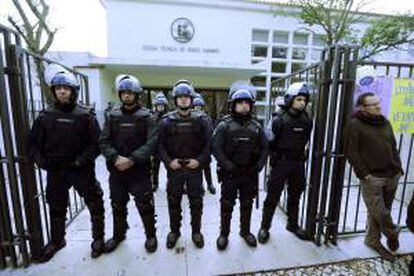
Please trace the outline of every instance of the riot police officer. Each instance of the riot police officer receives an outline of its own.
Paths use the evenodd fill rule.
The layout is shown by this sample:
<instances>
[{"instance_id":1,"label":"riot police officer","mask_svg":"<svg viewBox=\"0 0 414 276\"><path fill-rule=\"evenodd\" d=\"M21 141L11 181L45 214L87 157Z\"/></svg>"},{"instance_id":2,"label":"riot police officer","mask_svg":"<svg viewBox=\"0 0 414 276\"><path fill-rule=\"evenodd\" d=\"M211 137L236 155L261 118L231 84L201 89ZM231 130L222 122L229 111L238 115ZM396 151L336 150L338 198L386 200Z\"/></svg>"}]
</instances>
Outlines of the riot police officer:
<instances>
[{"instance_id":1,"label":"riot police officer","mask_svg":"<svg viewBox=\"0 0 414 276\"><path fill-rule=\"evenodd\" d=\"M218 124L214 132L212 142L213 154L218 161L219 171L219 177L222 181L221 196L221 222L220 235L217 240L217 248L222 251L227 247L232 213L238 193L240 202L240 235L250 247L255 247L257 244L255 236L250 232L250 228L253 199L256 197L258 189L258 174L262 169L266 161L267 153L267 139L263 130L259 123L252 118L252 108L255 100L254 93L255 91L253 86L249 84L245 84L235 83L230 89L228 100L230 105L230 115L223 118Z\"/></svg>"},{"instance_id":2,"label":"riot police officer","mask_svg":"<svg viewBox=\"0 0 414 276\"><path fill-rule=\"evenodd\" d=\"M208 161L204 167L203 168L204 176L206 180L207 184L207 188L210 193L212 194L216 194L216 190L212 181L211 168L211 157L209 157ZM200 94L197 94L193 101L193 107L195 110L202 111L205 105L205 102L203 98ZM213 128L213 122L210 116L206 113L206 115L211 125L211 128Z\"/></svg>"},{"instance_id":3,"label":"riot police officer","mask_svg":"<svg viewBox=\"0 0 414 276\"><path fill-rule=\"evenodd\" d=\"M45 247L43 261L50 261L54 254L66 245L65 236L65 226L66 214L69 201L69 190L72 185L84 199L91 215L93 241L91 245L92 249L91 258L99 257L104 249L104 217L103 192L95 176L95 160L99 153L98 141L100 129L93 110L88 107L77 104L79 86L77 80L71 73L64 71L59 71L52 77L50 85L55 102L45 110L41 112L34 122L31 131L29 141L29 155L39 167L47 171L46 199L49 206L51 239L49 244Z\"/></svg>"},{"instance_id":4,"label":"riot police officer","mask_svg":"<svg viewBox=\"0 0 414 276\"><path fill-rule=\"evenodd\" d=\"M305 156L305 148L308 142L312 128L312 122L305 109L309 100L309 86L305 83L293 83L286 92L284 97L285 103L281 108L274 116L272 122L272 130L274 138L269 143L269 149L271 156L271 174L267 184L268 189L266 198L264 202L261 226L258 236L259 242L264 243L269 239L269 231L274 213L285 185L287 179L288 191L287 209L288 219L286 229L294 234L301 239L305 240L309 239L309 235L298 226L299 203L301 195L305 188L305 168L304 164Z\"/></svg>"},{"instance_id":5,"label":"riot police officer","mask_svg":"<svg viewBox=\"0 0 414 276\"><path fill-rule=\"evenodd\" d=\"M210 153L210 148L211 128L205 113L197 111L191 109L192 100L195 92L193 86L187 81L181 80L174 85L172 92L176 109L164 116L159 126L159 156L166 166L168 179L167 188L167 192L170 223L170 232L167 237L167 241L166 245L169 249L174 247L180 235L180 229L182 217L181 203L185 184L190 205L192 233L192 241L199 248L204 247L204 240L201 230L201 224L203 204L202 167L207 163Z\"/></svg>"},{"instance_id":6,"label":"riot police officer","mask_svg":"<svg viewBox=\"0 0 414 276\"><path fill-rule=\"evenodd\" d=\"M140 97L142 90L140 83L135 77L128 75L122 75L117 78L116 87L122 106L111 110L106 117L104 128L100 137L100 148L107 161L107 167L110 173L109 179L111 203L113 214L113 237L105 243L105 252L112 252L126 237L127 225L127 205L130 193L134 198L135 204L141 217L146 236L145 247L148 252L155 252L157 245L154 205L150 176L150 157L153 153L157 143L155 118L148 109L141 106Z\"/></svg>"},{"instance_id":7,"label":"riot police officer","mask_svg":"<svg viewBox=\"0 0 414 276\"><path fill-rule=\"evenodd\" d=\"M153 113L155 116L157 123L158 124L163 116L168 112L168 100L165 95L161 92L160 92L155 96L154 105L155 105L155 109ZM158 154L157 150L152 158L152 188L154 192L158 189L159 185L159 176L160 160Z\"/></svg>"}]
</instances>

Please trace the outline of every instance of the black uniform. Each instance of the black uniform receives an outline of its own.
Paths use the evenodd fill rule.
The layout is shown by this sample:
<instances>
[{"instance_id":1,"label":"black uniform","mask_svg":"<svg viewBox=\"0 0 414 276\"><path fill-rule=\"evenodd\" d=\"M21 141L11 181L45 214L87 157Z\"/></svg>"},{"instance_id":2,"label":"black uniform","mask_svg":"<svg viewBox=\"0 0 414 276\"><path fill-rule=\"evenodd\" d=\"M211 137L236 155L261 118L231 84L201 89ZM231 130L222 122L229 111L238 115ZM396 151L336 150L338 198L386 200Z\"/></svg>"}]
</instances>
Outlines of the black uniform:
<instances>
[{"instance_id":1,"label":"black uniform","mask_svg":"<svg viewBox=\"0 0 414 276\"><path fill-rule=\"evenodd\" d=\"M151 161L152 169L152 174L151 172L152 178L152 182L154 192L155 191L158 189L159 185L159 174L160 164L160 160L158 152L158 150L157 148L152 158L152 163ZM153 113L156 119L157 125L159 124L162 118L167 112L166 110L161 112L157 111L156 111Z\"/></svg>"},{"instance_id":2,"label":"black uniform","mask_svg":"<svg viewBox=\"0 0 414 276\"><path fill-rule=\"evenodd\" d=\"M104 221L103 192L95 176L95 160L99 153L98 140L100 129L94 113L90 108L76 104L66 105L55 104L40 113L34 122L30 135L29 144L29 154L39 167L47 171L46 199L49 206L51 230L51 241L54 245L64 242L66 213L69 200L69 190L72 185L84 199L91 214L93 240L104 240Z\"/></svg>"},{"instance_id":3,"label":"black uniform","mask_svg":"<svg viewBox=\"0 0 414 276\"><path fill-rule=\"evenodd\" d=\"M111 203L113 210L114 232L113 234L115 239L120 240L124 239L128 227L127 222L127 204L129 200L129 193L133 196L144 226L147 238L151 238L155 237L155 219L153 197L150 178L150 157L154 152L157 142L155 117L147 109L138 107L131 110L120 107L112 110L107 114L103 130L100 139L100 147L104 156L107 160L107 167L110 173L109 179ZM134 165L130 169L121 172L114 165L118 156L126 157L134 161Z\"/></svg>"},{"instance_id":4,"label":"black uniform","mask_svg":"<svg viewBox=\"0 0 414 276\"><path fill-rule=\"evenodd\" d=\"M166 166L168 179L167 190L171 232L180 233L181 219L181 202L185 184L186 186L190 204L192 229L193 233L200 233L202 212L203 206L202 168L207 162L210 155L210 150L211 128L205 113L192 110L189 116L185 117L181 116L178 111L173 111L167 114L162 120L159 127L159 156ZM196 159L200 164L199 168L192 170L184 168L174 171L169 168L169 163L175 159Z\"/></svg>"},{"instance_id":5,"label":"black uniform","mask_svg":"<svg viewBox=\"0 0 414 276\"><path fill-rule=\"evenodd\" d=\"M215 194L215 189L213 185L211 171L211 164L212 160L211 159L211 155L210 155L207 162L206 163L203 167L203 171L204 177L208 186L211 192L213 189ZM206 113L205 112L207 118L210 125L211 130L213 131L214 127L214 124L212 119L211 116ZM211 134L212 136L212 133Z\"/></svg>"},{"instance_id":6,"label":"black uniform","mask_svg":"<svg viewBox=\"0 0 414 276\"><path fill-rule=\"evenodd\" d=\"M221 195L221 231L220 236L228 237L230 230L231 217L236 198L239 192L240 208L240 234L245 235L250 234L250 225L253 200L257 194L258 186L258 174L264 166L267 156L267 139L263 130L259 123L249 116L242 116L230 115L223 118L216 128L212 141L213 153L218 162L219 170L219 177L222 182Z\"/></svg>"},{"instance_id":7,"label":"black uniform","mask_svg":"<svg viewBox=\"0 0 414 276\"><path fill-rule=\"evenodd\" d=\"M299 205L300 197L306 186L305 173L305 147L308 142L312 128L312 122L305 110L293 116L289 111L282 109L274 117L272 124L272 129L275 139L269 143L271 158L271 174L267 184L268 189L266 198L264 202L263 211L262 228L266 229L270 229L273 216L276 207L279 201L281 194L284 189L286 179L288 186L288 200L287 204L288 220L288 228L295 230L299 229L298 223Z\"/></svg>"}]
</instances>

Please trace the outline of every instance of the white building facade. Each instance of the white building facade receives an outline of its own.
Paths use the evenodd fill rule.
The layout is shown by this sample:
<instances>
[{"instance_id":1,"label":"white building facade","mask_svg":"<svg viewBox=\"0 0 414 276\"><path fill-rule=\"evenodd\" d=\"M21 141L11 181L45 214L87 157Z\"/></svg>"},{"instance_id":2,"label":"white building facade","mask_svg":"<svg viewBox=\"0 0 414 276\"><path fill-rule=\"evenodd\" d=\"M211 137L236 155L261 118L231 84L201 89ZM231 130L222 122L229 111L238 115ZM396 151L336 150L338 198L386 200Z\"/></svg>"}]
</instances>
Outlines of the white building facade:
<instances>
[{"instance_id":1,"label":"white building facade","mask_svg":"<svg viewBox=\"0 0 414 276\"><path fill-rule=\"evenodd\" d=\"M84 54L74 59L72 54L63 56L64 62L68 61L90 77L91 100L97 104L97 108L104 108L109 101L117 101L117 95L114 89L114 80L118 74L132 74L138 77L148 94L148 101L153 93L161 90L167 93L177 79L188 79L192 81L197 91L202 93L210 104L216 106L209 112L216 113L223 112L223 108L217 111L217 106L224 106L224 102L218 103L224 97L216 97L220 93L224 95L231 83L237 80L250 80L257 88L256 112L259 118L263 118L270 93L270 87L272 81L319 61L324 44L323 34L319 28L309 28L296 17L294 9L288 6L254 3L242 0L201 0L196 1L178 0L101 0L102 5L106 9L107 19L108 57L100 58Z\"/></svg>"}]
</instances>

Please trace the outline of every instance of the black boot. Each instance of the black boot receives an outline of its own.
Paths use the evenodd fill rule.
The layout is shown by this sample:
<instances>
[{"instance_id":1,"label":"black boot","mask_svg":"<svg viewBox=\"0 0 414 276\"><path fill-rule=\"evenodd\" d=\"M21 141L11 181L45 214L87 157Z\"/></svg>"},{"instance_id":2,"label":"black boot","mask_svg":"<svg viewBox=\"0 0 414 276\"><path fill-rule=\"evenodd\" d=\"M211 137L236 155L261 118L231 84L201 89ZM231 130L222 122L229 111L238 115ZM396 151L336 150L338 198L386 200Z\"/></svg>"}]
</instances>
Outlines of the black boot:
<instances>
[{"instance_id":1,"label":"black boot","mask_svg":"<svg viewBox=\"0 0 414 276\"><path fill-rule=\"evenodd\" d=\"M220 214L221 216L220 231L220 235L218 238L216 243L218 250L224 250L227 248L228 242L228 238L230 231L231 220L234 203L233 205L232 202L225 200L221 199L221 210Z\"/></svg>"},{"instance_id":2,"label":"black boot","mask_svg":"<svg viewBox=\"0 0 414 276\"><path fill-rule=\"evenodd\" d=\"M51 204L49 213L50 217L50 222L51 230L50 228L51 237L51 241L44 249L42 259L41 257L40 262L46 262L50 260L59 250L66 246L65 235L66 208L65 206L52 206Z\"/></svg>"},{"instance_id":3,"label":"black boot","mask_svg":"<svg viewBox=\"0 0 414 276\"><path fill-rule=\"evenodd\" d=\"M105 252L105 244L104 239L99 239L101 240L94 240L91 245L91 249L92 249L91 253L91 257L94 258L98 258L101 254Z\"/></svg>"},{"instance_id":4,"label":"black boot","mask_svg":"<svg viewBox=\"0 0 414 276\"><path fill-rule=\"evenodd\" d=\"M220 235L217 240L216 243L218 250L220 250L221 251L226 249L228 245L228 236L222 235Z\"/></svg>"},{"instance_id":5,"label":"black boot","mask_svg":"<svg viewBox=\"0 0 414 276\"><path fill-rule=\"evenodd\" d=\"M263 244L267 242L270 236L269 231L274 212L274 209L272 210L269 208L264 207L263 210L262 218L261 227L258 234L258 241Z\"/></svg>"},{"instance_id":6,"label":"black boot","mask_svg":"<svg viewBox=\"0 0 414 276\"><path fill-rule=\"evenodd\" d=\"M59 242L52 242L47 245L44 250L43 256L40 261L41 262L43 263L48 261L61 249L66 246L66 242L64 239Z\"/></svg>"},{"instance_id":7,"label":"black boot","mask_svg":"<svg viewBox=\"0 0 414 276\"><path fill-rule=\"evenodd\" d=\"M148 252L151 253L155 252L158 244L156 236L155 219L155 210L154 210L152 194L151 193L151 198L148 199L148 201L138 202L136 200L136 205L140 214L145 231L146 236L145 247Z\"/></svg>"},{"instance_id":8,"label":"black boot","mask_svg":"<svg viewBox=\"0 0 414 276\"><path fill-rule=\"evenodd\" d=\"M170 222L170 228L171 230L167 237L166 247L169 249L175 247L176 243L180 236L181 218L182 220L181 209L181 198L176 197L172 196L169 196L168 199L169 216Z\"/></svg>"},{"instance_id":9,"label":"black boot","mask_svg":"<svg viewBox=\"0 0 414 276\"><path fill-rule=\"evenodd\" d=\"M176 243L178 240L180 236L180 232L175 232L171 231L167 236L166 248L171 249L174 247L175 247Z\"/></svg>"},{"instance_id":10,"label":"black boot","mask_svg":"<svg viewBox=\"0 0 414 276\"><path fill-rule=\"evenodd\" d=\"M105 253L109 253L114 251L122 241L124 241L126 237L126 232L128 228L127 219L127 209L126 205L118 203L112 203L113 215L113 237L106 242L105 245Z\"/></svg>"},{"instance_id":11,"label":"black boot","mask_svg":"<svg viewBox=\"0 0 414 276\"><path fill-rule=\"evenodd\" d=\"M310 235L307 231L300 228L298 224L299 218L299 208L300 198L301 192L296 191L296 192L291 191L289 195L289 189L288 191L288 196L287 209L288 217L286 229L287 230L295 234L299 239L304 240L310 240L312 239Z\"/></svg>"},{"instance_id":12,"label":"black boot","mask_svg":"<svg viewBox=\"0 0 414 276\"><path fill-rule=\"evenodd\" d=\"M202 197L190 197L189 199L191 216L192 236L192 240L196 247L200 248L204 247L204 240L203 236L201 232L201 225L203 206L203 201Z\"/></svg>"},{"instance_id":13,"label":"black boot","mask_svg":"<svg viewBox=\"0 0 414 276\"><path fill-rule=\"evenodd\" d=\"M261 228L258 233L258 238L257 238L260 243L264 244L268 241L270 236L269 231L269 230L265 228Z\"/></svg>"},{"instance_id":14,"label":"black boot","mask_svg":"<svg viewBox=\"0 0 414 276\"><path fill-rule=\"evenodd\" d=\"M251 215L252 209L252 201L241 201L240 206L240 235L250 247L256 247L257 245L256 237L250 232Z\"/></svg>"},{"instance_id":15,"label":"black boot","mask_svg":"<svg viewBox=\"0 0 414 276\"><path fill-rule=\"evenodd\" d=\"M145 247L147 251L147 252L152 253L156 251L158 243L157 240L156 236L151 236L153 237L147 237L147 238L145 242Z\"/></svg>"},{"instance_id":16,"label":"black boot","mask_svg":"<svg viewBox=\"0 0 414 276\"><path fill-rule=\"evenodd\" d=\"M196 233L192 233L192 240L195 245L199 248L203 248L204 246L204 240L203 236L201 232L194 232Z\"/></svg>"},{"instance_id":17,"label":"black boot","mask_svg":"<svg viewBox=\"0 0 414 276\"><path fill-rule=\"evenodd\" d=\"M301 229L298 225L299 224L294 224L288 223L286 226L286 230L290 231L291 232L296 235L299 239L308 241L312 239L309 233L305 230Z\"/></svg>"},{"instance_id":18,"label":"black boot","mask_svg":"<svg viewBox=\"0 0 414 276\"><path fill-rule=\"evenodd\" d=\"M96 197L92 200L85 198L91 215L92 233L93 241L91 245L91 257L96 258L100 256L105 251L104 232L104 210L102 197Z\"/></svg>"}]
</instances>

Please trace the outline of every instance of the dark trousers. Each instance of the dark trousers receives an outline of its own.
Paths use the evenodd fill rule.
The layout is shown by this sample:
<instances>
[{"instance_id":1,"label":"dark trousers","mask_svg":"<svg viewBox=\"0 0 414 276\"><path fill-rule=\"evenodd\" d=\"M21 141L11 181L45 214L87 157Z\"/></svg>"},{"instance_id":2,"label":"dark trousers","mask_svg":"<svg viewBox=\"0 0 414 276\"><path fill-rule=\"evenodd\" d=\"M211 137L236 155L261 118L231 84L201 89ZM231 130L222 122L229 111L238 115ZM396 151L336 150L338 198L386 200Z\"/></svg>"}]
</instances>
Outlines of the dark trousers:
<instances>
[{"instance_id":1,"label":"dark trousers","mask_svg":"<svg viewBox=\"0 0 414 276\"><path fill-rule=\"evenodd\" d=\"M175 171L171 170L168 170L167 196L168 202L170 222L170 228L172 232L180 232L182 213L181 203L184 192L184 185L186 185L186 190L188 195L191 215L191 224L193 233L198 233L201 229L201 223L203 207L203 198L202 175L201 169L191 170L184 169Z\"/></svg>"},{"instance_id":2,"label":"dark trousers","mask_svg":"<svg viewBox=\"0 0 414 276\"><path fill-rule=\"evenodd\" d=\"M394 224L391 215L391 209L394 196L398 186L399 175L392 178L381 178L372 176L369 180L365 180L361 181L362 195L367 207L368 214L367 229L365 239L366 243L372 246L380 243L381 233L382 233L387 237L393 237L397 235L397 228Z\"/></svg>"},{"instance_id":3,"label":"dark trousers","mask_svg":"<svg viewBox=\"0 0 414 276\"><path fill-rule=\"evenodd\" d=\"M266 198L264 202L262 226L263 228L270 229L273 216L280 199L282 193L285 187L285 183L287 183L288 189L287 209L288 217L288 224L296 226L298 225L298 221L300 198L305 188L306 184L304 162L301 160L275 160L274 165L271 170L271 174L267 184L268 189Z\"/></svg>"},{"instance_id":4,"label":"dark trousers","mask_svg":"<svg viewBox=\"0 0 414 276\"><path fill-rule=\"evenodd\" d=\"M73 186L80 196L84 198L86 204L90 212L92 227L92 235L94 240L99 240L104 238L104 217L103 192L98 181L96 180L94 166L92 165L87 167L83 167L78 169L60 169L48 170L47 175L46 200L49 205L50 220L51 228L51 241L54 243L58 243L64 239L65 233L65 225L67 208L69 203L69 189Z\"/></svg>"},{"instance_id":5,"label":"dark trousers","mask_svg":"<svg viewBox=\"0 0 414 276\"><path fill-rule=\"evenodd\" d=\"M204 166L203 169L204 177L208 186L211 186L212 184L211 166L211 165L210 161L209 163Z\"/></svg>"},{"instance_id":6,"label":"dark trousers","mask_svg":"<svg viewBox=\"0 0 414 276\"><path fill-rule=\"evenodd\" d=\"M258 184L258 175L256 172L252 173L245 173L241 172L233 173L222 172L223 179L222 181L220 205L221 217L220 233L224 236L228 236L230 232L230 227L233 208L238 197L240 201L240 232L244 234L250 233L251 216L253 201L257 194Z\"/></svg>"},{"instance_id":7,"label":"dark trousers","mask_svg":"<svg viewBox=\"0 0 414 276\"><path fill-rule=\"evenodd\" d=\"M113 211L114 229L114 236L118 238L124 236L128 227L127 222L127 204L131 194L133 197L137 208L142 220L147 237L155 236L155 213L152 189L151 190L150 171L149 167L139 168L134 167L124 172L117 171L115 168L111 170L109 179L111 203Z\"/></svg>"},{"instance_id":8,"label":"dark trousers","mask_svg":"<svg viewBox=\"0 0 414 276\"><path fill-rule=\"evenodd\" d=\"M158 156L153 156L152 159L151 170L152 184L154 187L158 187L159 183L159 174L160 164L160 160Z\"/></svg>"}]
</instances>

